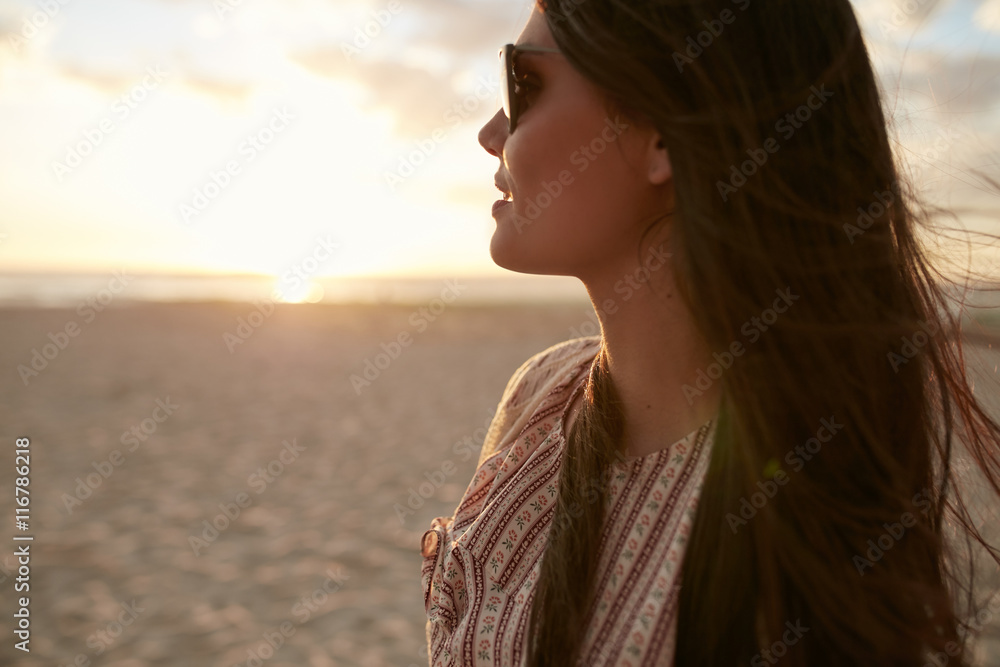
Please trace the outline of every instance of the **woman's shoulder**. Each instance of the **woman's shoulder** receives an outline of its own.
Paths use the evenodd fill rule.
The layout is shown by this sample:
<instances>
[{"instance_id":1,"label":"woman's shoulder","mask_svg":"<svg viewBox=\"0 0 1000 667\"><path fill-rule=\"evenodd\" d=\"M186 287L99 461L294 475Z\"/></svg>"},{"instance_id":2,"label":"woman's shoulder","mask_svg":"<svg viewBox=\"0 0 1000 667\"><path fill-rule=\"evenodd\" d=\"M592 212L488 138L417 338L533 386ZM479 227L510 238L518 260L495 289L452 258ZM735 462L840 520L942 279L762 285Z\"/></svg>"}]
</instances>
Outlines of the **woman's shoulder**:
<instances>
[{"instance_id":1,"label":"woman's shoulder","mask_svg":"<svg viewBox=\"0 0 1000 667\"><path fill-rule=\"evenodd\" d=\"M584 362L588 362L593 359L600 347L601 339L599 335L572 339L558 343L537 353L524 362L511 378L504 395L514 404L522 403L533 395L535 389L544 385L551 384L551 380L560 376Z\"/></svg>"},{"instance_id":2,"label":"woman's shoulder","mask_svg":"<svg viewBox=\"0 0 1000 667\"><path fill-rule=\"evenodd\" d=\"M551 346L529 357L514 373L509 380L500 400L483 445L479 460L480 464L514 438L531 415L532 409L538 406L550 392L561 383L569 381L569 373L583 364L591 361L600 349L601 341L600 335L567 340Z\"/></svg>"}]
</instances>

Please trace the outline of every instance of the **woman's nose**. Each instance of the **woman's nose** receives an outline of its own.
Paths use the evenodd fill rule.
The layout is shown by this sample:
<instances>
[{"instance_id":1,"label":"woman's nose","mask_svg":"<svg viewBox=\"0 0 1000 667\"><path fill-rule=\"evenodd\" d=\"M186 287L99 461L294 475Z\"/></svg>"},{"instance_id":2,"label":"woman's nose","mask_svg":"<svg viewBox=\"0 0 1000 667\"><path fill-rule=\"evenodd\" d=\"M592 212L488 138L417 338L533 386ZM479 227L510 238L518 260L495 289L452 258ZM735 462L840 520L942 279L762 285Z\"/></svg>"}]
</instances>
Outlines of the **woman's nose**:
<instances>
[{"instance_id":1,"label":"woman's nose","mask_svg":"<svg viewBox=\"0 0 1000 667\"><path fill-rule=\"evenodd\" d=\"M478 135L478 139L480 144L487 152L496 157L500 157L502 154L504 143L507 137L507 130L508 124L507 119L502 109L499 109L495 115L482 127Z\"/></svg>"}]
</instances>

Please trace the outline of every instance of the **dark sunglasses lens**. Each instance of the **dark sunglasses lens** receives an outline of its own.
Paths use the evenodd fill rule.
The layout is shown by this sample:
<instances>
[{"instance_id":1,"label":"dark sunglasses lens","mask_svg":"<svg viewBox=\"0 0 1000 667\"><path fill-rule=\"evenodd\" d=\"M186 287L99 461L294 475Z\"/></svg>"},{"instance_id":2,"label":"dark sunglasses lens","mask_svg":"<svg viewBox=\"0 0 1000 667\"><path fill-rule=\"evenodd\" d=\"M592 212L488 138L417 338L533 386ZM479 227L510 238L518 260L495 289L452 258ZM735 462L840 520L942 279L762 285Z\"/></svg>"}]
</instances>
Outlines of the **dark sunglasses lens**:
<instances>
[{"instance_id":1,"label":"dark sunglasses lens","mask_svg":"<svg viewBox=\"0 0 1000 667\"><path fill-rule=\"evenodd\" d=\"M501 51L501 78L502 84L504 112L509 121L509 132L512 132L516 122L516 117L517 111L516 106L517 100L514 88L515 83L512 75L511 68L513 53L511 48L507 47Z\"/></svg>"},{"instance_id":2,"label":"dark sunglasses lens","mask_svg":"<svg viewBox=\"0 0 1000 667\"><path fill-rule=\"evenodd\" d=\"M509 96L507 84L506 69L506 49L502 49L500 52L500 75L503 109L505 114L509 119Z\"/></svg>"}]
</instances>

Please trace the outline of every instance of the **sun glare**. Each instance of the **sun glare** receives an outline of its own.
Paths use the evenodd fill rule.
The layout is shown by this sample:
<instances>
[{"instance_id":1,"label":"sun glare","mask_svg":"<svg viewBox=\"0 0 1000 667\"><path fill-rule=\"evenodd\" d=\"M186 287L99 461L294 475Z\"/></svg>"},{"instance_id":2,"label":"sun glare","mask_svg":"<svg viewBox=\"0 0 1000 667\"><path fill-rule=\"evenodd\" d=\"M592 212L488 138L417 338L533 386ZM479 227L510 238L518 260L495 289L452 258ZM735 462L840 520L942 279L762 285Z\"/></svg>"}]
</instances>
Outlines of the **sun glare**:
<instances>
[{"instance_id":1,"label":"sun glare","mask_svg":"<svg viewBox=\"0 0 1000 667\"><path fill-rule=\"evenodd\" d=\"M317 303L323 299L325 291L321 285L312 281L302 281L297 285L290 288L282 278L276 278L273 284L273 293L278 301L291 304L310 303Z\"/></svg>"}]
</instances>

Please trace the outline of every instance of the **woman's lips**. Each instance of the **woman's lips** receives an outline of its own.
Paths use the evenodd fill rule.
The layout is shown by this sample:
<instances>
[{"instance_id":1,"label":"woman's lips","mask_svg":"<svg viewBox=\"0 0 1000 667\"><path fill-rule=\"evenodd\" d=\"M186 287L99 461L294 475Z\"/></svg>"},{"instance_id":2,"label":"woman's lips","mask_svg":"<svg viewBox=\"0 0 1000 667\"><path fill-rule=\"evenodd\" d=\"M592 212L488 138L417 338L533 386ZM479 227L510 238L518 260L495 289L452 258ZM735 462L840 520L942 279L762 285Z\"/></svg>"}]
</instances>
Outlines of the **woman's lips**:
<instances>
[{"instance_id":1,"label":"woman's lips","mask_svg":"<svg viewBox=\"0 0 1000 667\"><path fill-rule=\"evenodd\" d=\"M501 199L494 202L492 209L492 214L496 214L499 209L505 205L513 203L510 201Z\"/></svg>"}]
</instances>

